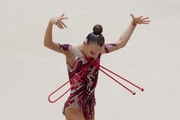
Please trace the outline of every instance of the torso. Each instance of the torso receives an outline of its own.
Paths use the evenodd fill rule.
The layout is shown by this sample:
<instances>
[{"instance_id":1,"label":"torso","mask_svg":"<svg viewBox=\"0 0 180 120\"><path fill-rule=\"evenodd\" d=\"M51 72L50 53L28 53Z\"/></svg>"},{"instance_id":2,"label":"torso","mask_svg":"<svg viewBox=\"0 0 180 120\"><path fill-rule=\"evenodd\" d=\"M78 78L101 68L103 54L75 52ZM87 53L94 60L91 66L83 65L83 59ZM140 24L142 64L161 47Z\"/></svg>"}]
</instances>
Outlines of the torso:
<instances>
[{"instance_id":1,"label":"torso","mask_svg":"<svg viewBox=\"0 0 180 120\"><path fill-rule=\"evenodd\" d=\"M73 47L70 49L74 52L73 53L72 55L67 57L67 65L68 73L69 77L71 86L74 85L71 89L70 95L68 99L65 104L65 108L69 106L71 106L71 104L75 104L72 102L77 102L75 103L79 105L79 108L83 110L90 109L95 105L95 97L94 93L98 78L99 67L100 63L100 59L101 55L99 55L96 59L92 60L89 60L77 47ZM87 65L90 65L86 71L85 69L85 73L81 74L78 75L79 72L84 69ZM75 75L77 77L82 76L80 79L81 81L78 80L78 78L74 78ZM92 110L88 111L91 112L91 111ZM93 64L91 65L90 64Z\"/></svg>"}]
</instances>

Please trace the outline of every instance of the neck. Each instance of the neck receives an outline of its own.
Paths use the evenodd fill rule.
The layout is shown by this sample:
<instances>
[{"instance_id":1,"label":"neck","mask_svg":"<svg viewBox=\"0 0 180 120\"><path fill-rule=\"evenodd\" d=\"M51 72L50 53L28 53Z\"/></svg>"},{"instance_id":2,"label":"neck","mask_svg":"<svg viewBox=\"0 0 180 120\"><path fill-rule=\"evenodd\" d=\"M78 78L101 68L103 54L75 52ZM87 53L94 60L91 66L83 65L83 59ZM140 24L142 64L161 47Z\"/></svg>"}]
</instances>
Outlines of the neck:
<instances>
[{"instance_id":1,"label":"neck","mask_svg":"<svg viewBox=\"0 0 180 120\"><path fill-rule=\"evenodd\" d=\"M80 45L78 45L77 48L78 49L83 53L87 61L88 60L89 62L95 59L88 58L84 52L84 45L82 44Z\"/></svg>"},{"instance_id":2,"label":"neck","mask_svg":"<svg viewBox=\"0 0 180 120\"><path fill-rule=\"evenodd\" d=\"M79 45L78 44L77 49L79 49L84 55L83 44Z\"/></svg>"}]
</instances>

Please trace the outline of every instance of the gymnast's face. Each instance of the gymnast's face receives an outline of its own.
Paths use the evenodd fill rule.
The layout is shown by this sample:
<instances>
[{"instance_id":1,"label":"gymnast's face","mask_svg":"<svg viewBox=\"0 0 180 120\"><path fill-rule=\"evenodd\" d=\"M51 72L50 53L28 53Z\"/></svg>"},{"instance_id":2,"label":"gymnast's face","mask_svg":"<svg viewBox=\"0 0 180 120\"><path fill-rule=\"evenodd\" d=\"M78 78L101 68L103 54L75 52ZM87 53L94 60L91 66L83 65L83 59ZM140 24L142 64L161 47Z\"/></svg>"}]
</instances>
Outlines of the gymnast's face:
<instances>
[{"instance_id":1,"label":"gymnast's face","mask_svg":"<svg viewBox=\"0 0 180 120\"><path fill-rule=\"evenodd\" d=\"M87 57L91 59L93 58L93 59L97 57L100 53L102 53L104 49L104 44L102 47L94 43L93 45L93 43L87 44L86 40L85 42L84 40L84 53L86 56Z\"/></svg>"}]
</instances>

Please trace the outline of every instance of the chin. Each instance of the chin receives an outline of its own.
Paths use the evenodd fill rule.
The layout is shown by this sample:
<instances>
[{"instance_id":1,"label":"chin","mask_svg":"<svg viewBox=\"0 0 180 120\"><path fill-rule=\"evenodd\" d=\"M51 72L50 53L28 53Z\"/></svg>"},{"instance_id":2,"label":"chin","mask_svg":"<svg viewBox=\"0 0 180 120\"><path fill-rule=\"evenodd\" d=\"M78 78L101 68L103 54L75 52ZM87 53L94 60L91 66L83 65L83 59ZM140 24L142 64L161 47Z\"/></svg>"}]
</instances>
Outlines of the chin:
<instances>
[{"instance_id":1,"label":"chin","mask_svg":"<svg viewBox=\"0 0 180 120\"><path fill-rule=\"evenodd\" d=\"M94 58L89 56L85 56L86 58L86 59L90 60L94 60Z\"/></svg>"}]
</instances>

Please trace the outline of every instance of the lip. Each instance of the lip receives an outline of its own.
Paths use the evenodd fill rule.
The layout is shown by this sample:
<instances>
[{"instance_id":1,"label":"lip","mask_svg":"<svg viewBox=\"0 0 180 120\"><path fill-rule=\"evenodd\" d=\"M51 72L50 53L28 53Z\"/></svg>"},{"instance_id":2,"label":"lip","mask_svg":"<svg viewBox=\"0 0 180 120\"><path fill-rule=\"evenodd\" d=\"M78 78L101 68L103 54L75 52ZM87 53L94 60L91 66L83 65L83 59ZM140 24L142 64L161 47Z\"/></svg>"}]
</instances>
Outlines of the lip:
<instances>
[{"instance_id":1,"label":"lip","mask_svg":"<svg viewBox=\"0 0 180 120\"><path fill-rule=\"evenodd\" d=\"M89 59L93 59L95 58L89 57Z\"/></svg>"},{"instance_id":2,"label":"lip","mask_svg":"<svg viewBox=\"0 0 180 120\"><path fill-rule=\"evenodd\" d=\"M89 59L94 60L95 58L89 56Z\"/></svg>"},{"instance_id":3,"label":"lip","mask_svg":"<svg viewBox=\"0 0 180 120\"><path fill-rule=\"evenodd\" d=\"M89 56L85 56L88 61L91 61L95 59Z\"/></svg>"}]
</instances>

